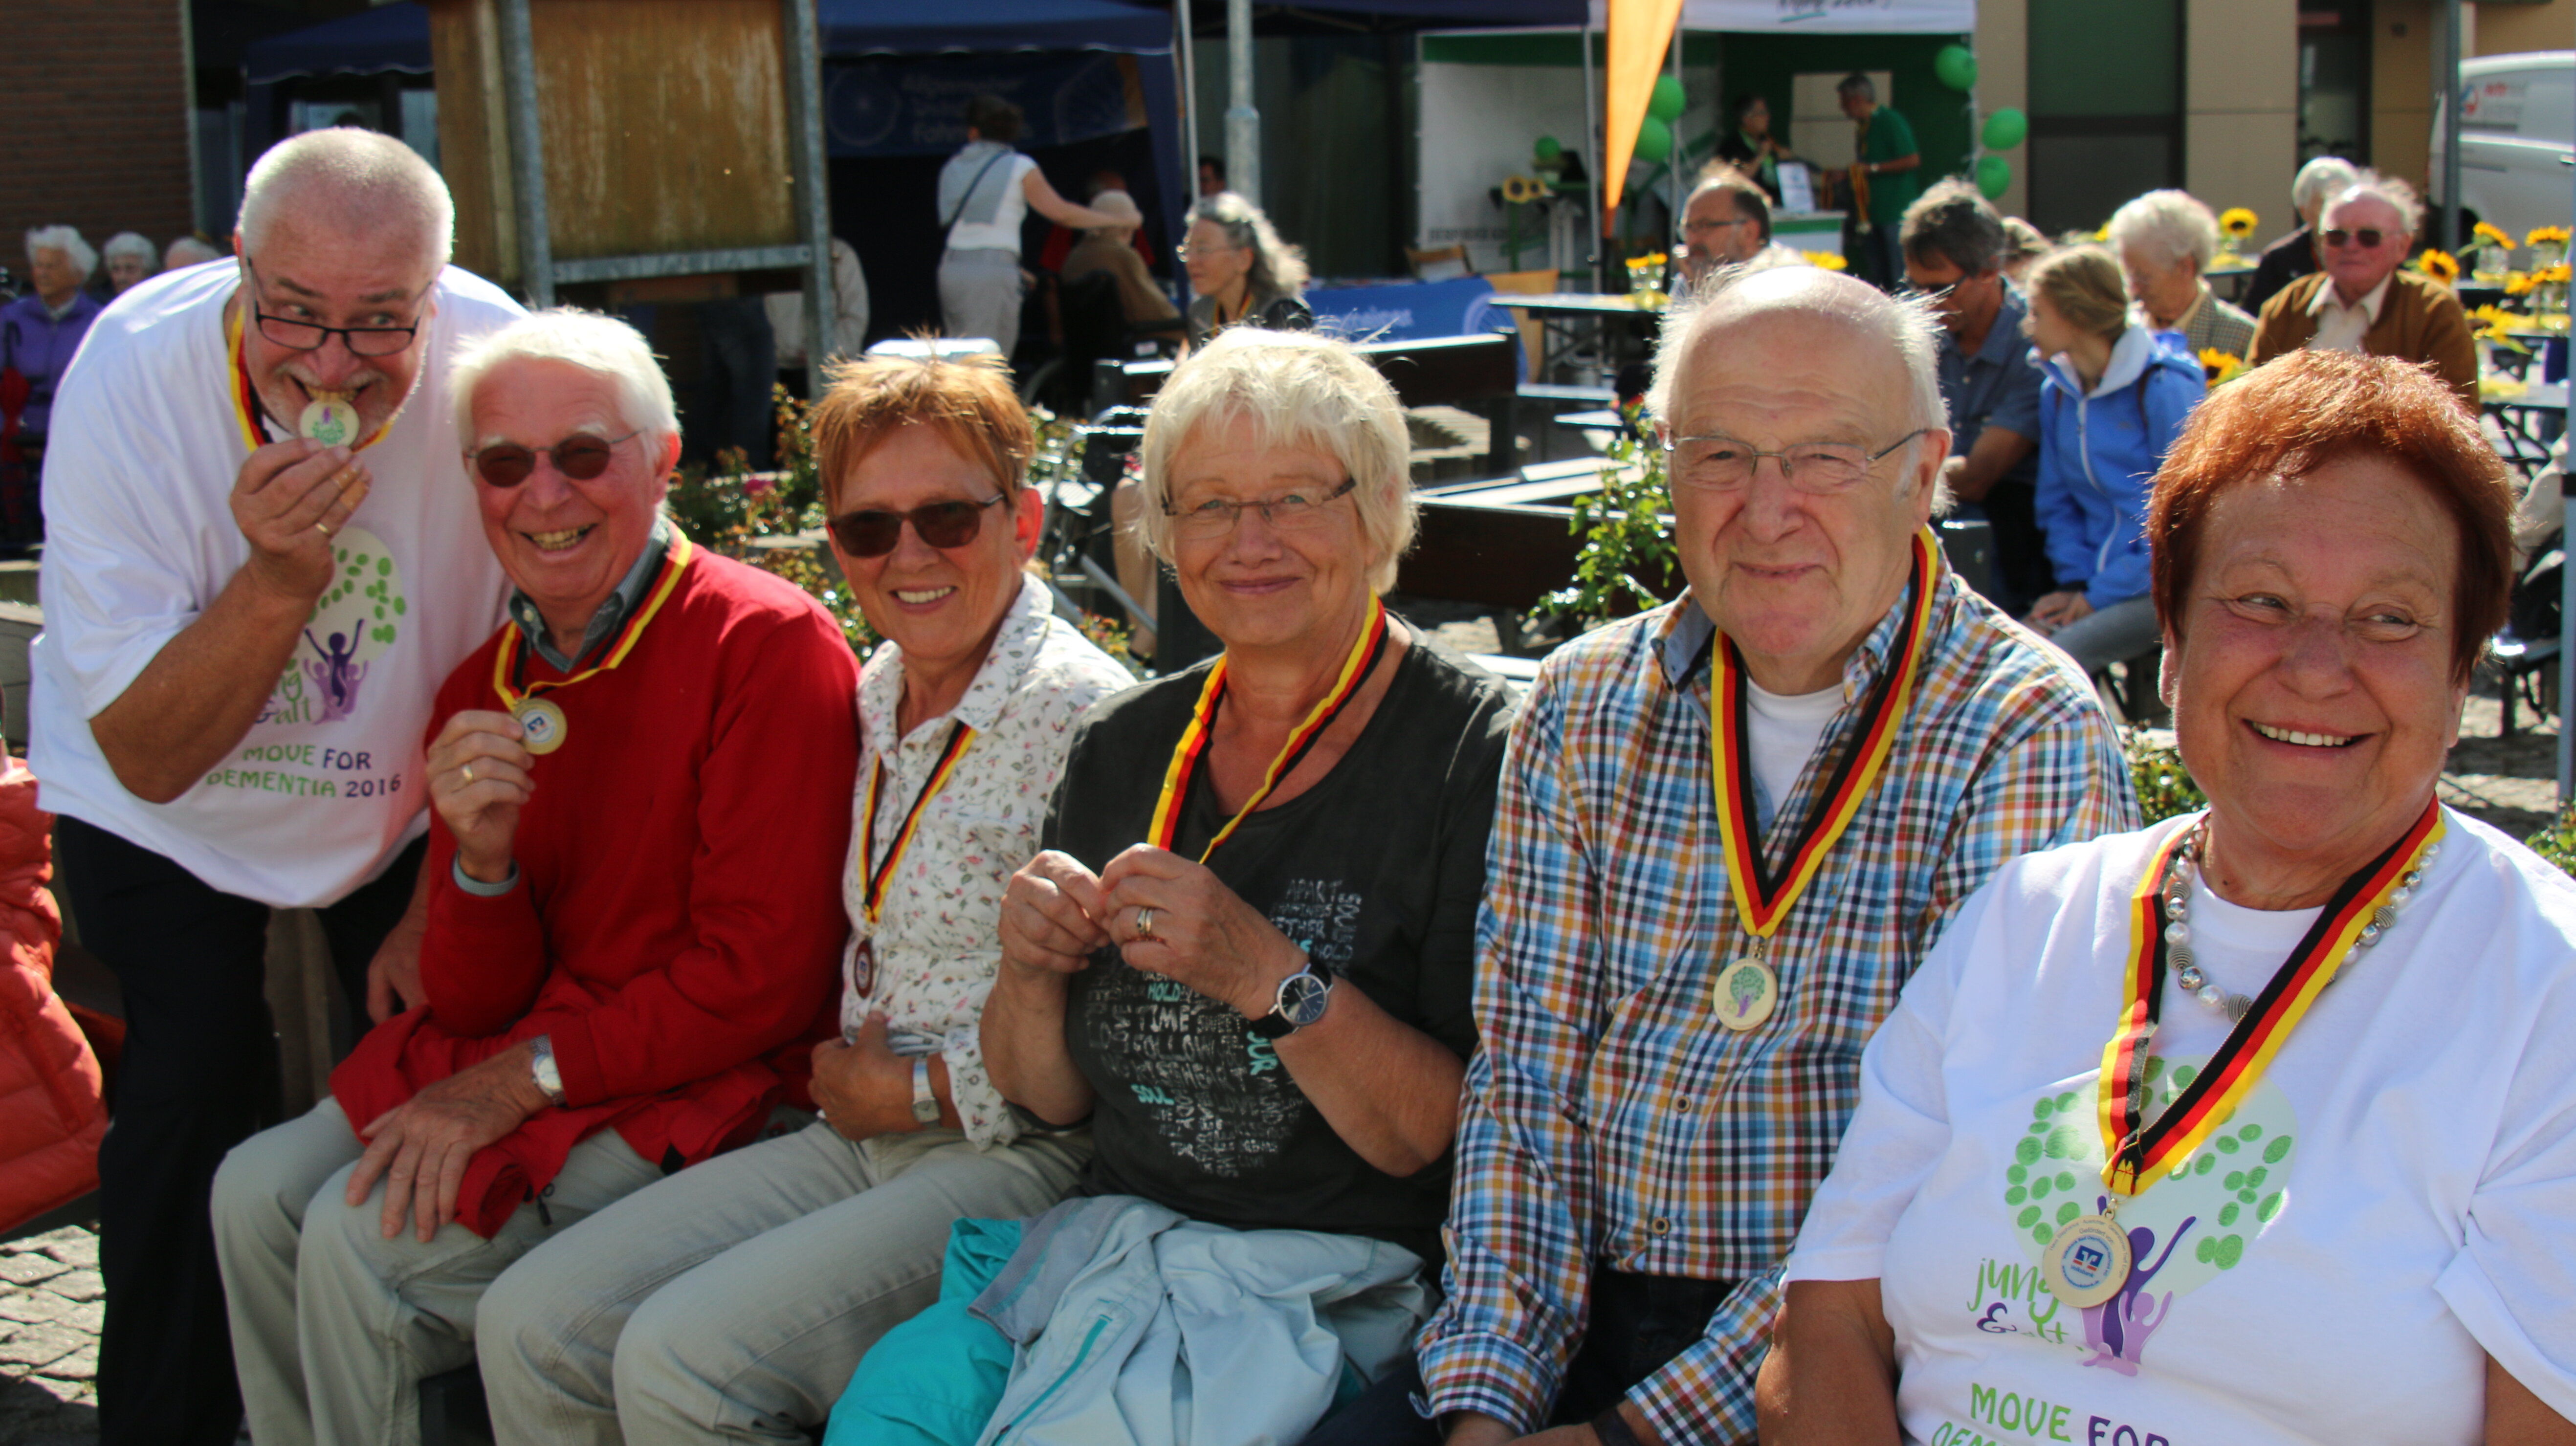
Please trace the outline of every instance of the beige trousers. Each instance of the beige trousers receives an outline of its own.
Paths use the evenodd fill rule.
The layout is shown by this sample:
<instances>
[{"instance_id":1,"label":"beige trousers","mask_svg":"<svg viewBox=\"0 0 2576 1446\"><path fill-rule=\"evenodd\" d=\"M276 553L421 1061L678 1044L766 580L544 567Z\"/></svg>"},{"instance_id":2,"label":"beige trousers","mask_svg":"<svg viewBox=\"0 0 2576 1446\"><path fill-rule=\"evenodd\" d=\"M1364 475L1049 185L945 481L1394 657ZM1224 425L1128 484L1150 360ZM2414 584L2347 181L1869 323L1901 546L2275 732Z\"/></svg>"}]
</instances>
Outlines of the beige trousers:
<instances>
[{"instance_id":1,"label":"beige trousers","mask_svg":"<svg viewBox=\"0 0 2576 1446\"><path fill-rule=\"evenodd\" d=\"M611 1130L579 1144L540 1201L520 1206L490 1241L451 1223L424 1245L408 1227L390 1241L381 1235L382 1185L356 1210L343 1203L348 1181L362 1148L336 1099L325 1099L308 1114L252 1137L230 1152L214 1177L212 1215L237 1368L253 1441L262 1446L415 1446L420 1441L418 1381L473 1360L478 1299L503 1269L551 1235L663 1176Z\"/></svg>"}]
</instances>

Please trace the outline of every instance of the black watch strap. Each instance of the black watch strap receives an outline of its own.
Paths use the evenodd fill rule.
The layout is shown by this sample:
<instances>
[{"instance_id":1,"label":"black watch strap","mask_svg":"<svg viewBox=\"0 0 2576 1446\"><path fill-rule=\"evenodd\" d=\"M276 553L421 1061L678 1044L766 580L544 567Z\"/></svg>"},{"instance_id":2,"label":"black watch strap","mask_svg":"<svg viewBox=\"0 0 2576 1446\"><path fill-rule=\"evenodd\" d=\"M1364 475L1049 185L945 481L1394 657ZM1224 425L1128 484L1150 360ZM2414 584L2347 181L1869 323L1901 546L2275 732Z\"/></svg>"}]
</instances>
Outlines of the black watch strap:
<instances>
[{"instance_id":1,"label":"black watch strap","mask_svg":"<svg viewBox=\"0 0 2576 1446\"><path fill-rule=\"evenodd\" d=\"M1615 1404L1598 1415L1590 1424L1603 1446L1644 1446Z\"/></svg>"}]
</instances>

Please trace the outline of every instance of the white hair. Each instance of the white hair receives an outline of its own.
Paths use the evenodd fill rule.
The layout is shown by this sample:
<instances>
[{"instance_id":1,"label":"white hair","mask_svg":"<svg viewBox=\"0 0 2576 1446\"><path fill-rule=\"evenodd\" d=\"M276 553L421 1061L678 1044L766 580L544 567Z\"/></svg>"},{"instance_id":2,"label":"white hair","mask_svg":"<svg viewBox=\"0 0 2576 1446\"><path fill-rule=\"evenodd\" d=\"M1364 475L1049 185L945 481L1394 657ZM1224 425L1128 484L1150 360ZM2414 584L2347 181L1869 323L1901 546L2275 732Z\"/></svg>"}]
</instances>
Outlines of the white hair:
<instances>
[{"instance_id":1,"label":"white hair","mask_svg":"<svg viewBox=\"0 0 2576 1446\"><path fill-rule=\"evenodd\" d=\"M173 240L163 256L164 270L176 270L218 259L225 253L214 246L192 235L184 235Z\"/></svg>"},{"instance_id":2,"label":"white hair","mask_svg":"<svg viewBox=\"0 0 2576 1446\"><path fill-rule=\"evenodd\" d=\"M31 264L39 250L61 250L85 283L95 272L99 261L98 252L87 243L76 228L68 225L56 225L32 229L26 235L26 248Z\"/></svg>"},{"instance_id":3,"label":"white hair","mask_svg":"<svg viewBox=\"0 0 2576 1446\"><path fill-rule=\"evenodd\" d=\"M2332 156L2321 156L2307 162L2297 173L2292 186L2293 207L2303 214L2313 205L2321 207L2327 199L2357 183L2361 178L2361 172L2348 161Z\"/></svg>"},{"instance_id":4,"label":"white hair","mask_svg":"<svg viewBox=\"0 0 2576 1446\"><path fill-rule=\"evenodd\" d=\"M2216 253L2221 235L2217 220L2205 204L2182 190L2164 189L2145 193L2118 207L2108 222L2109 240L2117 251L2139 250L2158 265L2171 266L2189 257L2197 270L2206 270Z\"/></svg>"},{"instance_id":5,"label":"white hair","mask_svg":"<svg viewBox=\"0 0 2576 1446\"><path fill-rule=\"evenodd\" d=\"M1393 587L1400 558L1414 542L1418 510L1409 477L1410 435L1392 386L1348 343L1319 333L1274 331L1238 325L1182 359L1154 400L1141 445L1142 471L1139 535L1165 562L1172 559L1171 520L1164 510L1171 497L1171 475L1180 453L1209 430L1242 418L1252 421L1260 447L1308 447L1334 457L1354 480L1353 498L1374 591Z\"/></svg>"},{"instance_id":6,"label":"white hair","mask_svg":"<svg viewBox=\"0 0 2576 1446\"><path fill-rule=\"evenodd\" d=\"M138 233L127 231L111 237L101 249L102 258L111 260L121 255L131 255L142 259L148 264L157 264L160 255L149 239Z\"/></svg>"},{"instance_id":7,"label":"white hair","mask_svg":"<svg viewBox=\"0 0 2576 1446\"><path fill-rule=\"evenodd\" d=\"M277 144L261 156L246 178L237 227L244 253L256 255L283 215L310 216L343 230L372 232L409 226L437 267L444 267L453 252L454 208L447 186L436 170L399 139L355 127L338 127L301 133Z\"/></svg>"},{"instance_id":8,"label":"white hair","mask_svg":"<svg viewBox=\"0 0 2576 1446\"><path fill-rule=\"evenodd\" d=\"M2423 209L2420 199L2412 187L2402 181L2378 172L2364 172L2355 183L2332 194L2326 209L2357 200L2377 200L2393 208L2401 217L2401 229L2411 234L2420 227ZM2320 211L2320 223L2325 214Z\"/></svg>"},{"instance_id":9,"label":"white hair","mask_svg":"<svg viewBox=\"0 0 2576 1446\"><path fill-rule=\"evenodd\" d=\"M461 445L470 452L479 440L475 432L474 403L478 386L502 363L523 360L551 360L578 367L611 380L615 384L622 423L658 439L678 436L679 426L670 384L644 337L628 324L613 317L566 307L533 313L466 344L451 369L450 384Z\"/></svg>"}]
</instances>

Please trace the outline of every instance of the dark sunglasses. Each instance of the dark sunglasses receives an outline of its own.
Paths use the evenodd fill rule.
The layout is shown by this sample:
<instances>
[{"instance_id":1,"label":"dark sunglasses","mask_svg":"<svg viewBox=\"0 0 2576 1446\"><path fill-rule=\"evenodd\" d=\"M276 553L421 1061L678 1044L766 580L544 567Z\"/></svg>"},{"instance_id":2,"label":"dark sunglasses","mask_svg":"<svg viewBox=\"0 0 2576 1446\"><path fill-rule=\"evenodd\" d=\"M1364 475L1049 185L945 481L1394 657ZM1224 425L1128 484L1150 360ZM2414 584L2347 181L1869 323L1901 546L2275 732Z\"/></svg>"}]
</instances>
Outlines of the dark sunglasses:
<instances>
[{"instance_id":1,"label":"dark sunglasses","mask_svg":"<svg viewBox=\"0 0 2576 1446\"><path fill-rule=\"evenodd\" d=\"M514 443L498 443L468 454L468 460L486 485L502 489L515 488L533 474L538 456L550 456L556 469L569 479L584 481L595 479L604 472L612 460L614 446L641 434L634 431L615 439L581 435L569 437L549 448L530 448Z\"/></svg>"},{"instance_id":2,"label":"dark sunglasses","mask_svg":"<svg viewBox=\"0 0 2576 1446\"><path fill-rule=\"evenodd\" d=\"M2365 249L2375 249L2382 244L2385 232L2374 228L2353 230L2331 229L2323 233L2324 244L2331 248L2340 248L2350 244L2356 244Z\"/></svg>"},{"instance_id":3,"label":"dark sunglasses","mask_svg":"<svg viewBox=\"0 0 2576 1446\"><path fill-rule=\"evenodd\" d=\"M965 546L978 535L984 510L1006 500L1006 493L979 502L951 501L928 504L908 511L862 510L831 517L827 526L839 547L853 557L872 558L889 554L898 546L902 526L908 519L923 542L933 548L950 549Z\"/></svg>"}]
</instances>

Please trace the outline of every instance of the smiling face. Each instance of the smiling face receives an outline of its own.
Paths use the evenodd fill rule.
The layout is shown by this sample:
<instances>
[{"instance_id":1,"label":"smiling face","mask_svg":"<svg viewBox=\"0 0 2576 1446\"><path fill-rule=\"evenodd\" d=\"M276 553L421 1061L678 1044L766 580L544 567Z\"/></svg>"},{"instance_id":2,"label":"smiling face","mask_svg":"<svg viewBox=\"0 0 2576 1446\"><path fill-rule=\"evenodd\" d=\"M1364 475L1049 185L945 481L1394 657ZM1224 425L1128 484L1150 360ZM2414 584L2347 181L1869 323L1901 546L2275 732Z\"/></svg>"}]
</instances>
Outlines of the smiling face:
<instances>
[{"instance_id":1,"label":"smiling face","mask_svg":"<svg viewBox=\"0 0 2576 1446\"><path fill-rule=\"evenodd\" d=\"M1797 693L1831 686L1852 651L1903 591L1909 575L1911 538L1929 519L1934 477L1948 434L1937 430L1879 462L1848 492L1818 497L1791 488L1774 459L1758 462L1750 485L1727 492L1675 486L1676 541L1695 601L1742 650L1758 682L1775 691ZM1875 454L1911 430L1905 365L1891 342L1848 321L1811 310L1767 310L1710 326L1684 359L1674 385L1672 431L1677 436L1726 435L1768 452L1804 443L1856 443Z\"/></svg>"},{"instance_id":2,"label":"smiling face","mask_svg":"<svg viewBox=\"0 0 2576 1446\"><path fill-rule=\"evenodd\" d=\"M1218 296L1230 304L1239 298L1256 255L1251 248L1237 246L1224 226L1204 218L1191 224L1187 233L1185 264L1194 294Z\"/></svg>"},{"instance_id":3,"label":"smiling face","mask_svg":"<svg viewBox=\"0 0 2576 1446\"><path fill-rule=\"evenodd\" d=\"M1230 532L1213 539L1196 538L1175 522L1171 543L1176 579L1192 610L1229 649L1330 650L1348 641L1367 607L1372 559L1351 494L1314 507L1303 524L1284 531L1254 508L1246 508ZM1312 446L1264 445L1252 420L1237 415L1201 427L1175 447L1166 493L1173 511L1184 514L1209 501L1241 502L1327 498L1350 478L1339 459Z\"/></svg>"},{"instance_id":4,"label":"smiling face","mask_svg":"<svg viewBox=\"0 0 2576 1446\"><path fill-rule=\"evenodd\" d=\"M2326 207L2317 239L2317 252L2339 295L2349 304L2356 302L2387 278L2405 258L2410 240L2399 209L2377 196L2363 195L2340 200ZM2377 231L2380 243L2374 247L2361 244L2361 231ZM2339 230L2347 233L2344 246L2330 244L2327 233Z\"/></svg>"},{"instance_id":5,"label":"smiling face","mask_svg":"<svg viewBox=\"0 0 2576 1446\"><path fill-rule=\"evenodd\" d=\"M430 290L440 268L422 240L398 225L356 234L330 225L299 225L282 220L272 225L256 255L245 252L239 305L255 304L263 315L333 327L420 326L403 349L386 356L355 356L343 336L330 336L316 349L301 352L271 340L247 312L242 316L244 356L253 386L272 419L291 431L317 389L347 393L359 416L362 437L393 419L417 383L429 342L434 303Z\"/></svg>"},{"instance_id":6,"label":"smiling face","mask_svg":"<svg viewBox=\"0 0 2576 1446\"><path fill-rule=\"evenodd\" d=\"M1019 589L1020 568L1035 552L1044 509L1035 489L1022 487L1011 503L983 509L975 535L958 548L932 548L907 521L892 552L873 558L853 557L833 541L833 552L870 626L899 645L909 666L941 673L978 664ZM858 457L832 487L826 503L833 516L872 510L904 512L941 502L985 503L1004 490L989 466L961 451L938 426L916 423L895 428Z\"/></svg>"},{"instance_id":7,"label":"smiling face","mask_svg":"<svg viewBox=\"0 0 2576 1446\"><path fill-rule=\"evenodd\" d=\"M30 250L30 283L47 306L57 307L70 298L83 279L64 248L45 247Z\"/></svg>"},{"instance_id":8,"label":"smiling face","mask_svg":"<svg viewBox=\"0 0 2576 1446\"><path fill-rule=\"evenodd\" d=\"M2166 627L2165 687L2186 764L2214 803L2213 848L2231 861L2278 870L2301 866L2332 879L2354 871L2415 821L2431 796L2457 729L2467 685L2452 678L2452 614L2460 532L2451 516L2422 481L2385 458L2358 454L2328 462L2297 482L2259 481L2234 485L2214 498L2201 530L2190 587Z\"/></svg>"},{"instance_id":9,"label":"smiling face","mask_svg":"<svg viewBox=\"0 0 2576 1446\"><path fill-rule=\"evenodd\" d=\"M484 374L471 399L475 451L507 442L531 449L550 449L575 436L615 439L608 466L595 479L570 479L555 465L551 451L537 458L534 470L514 488L491 487L469 463L487 538L509 579L535 603L560 643L576 640L643 551L679 449L679 437L657 437L625 420L615 380L586 368L551 359L519 357L501 361Z\"/></svg>"},{"instance_id":10,"label":"smiling face","mask_svg":"<svg viewBox=\"0 0 2576 1446\"><path fill-rule=\"evenodd\" d=\"M104 264L116 292L120 294L147 278L153 268L149 256L123 252L107 257Z\"/></svg>"}]
</instances>

